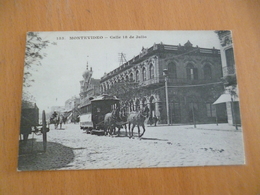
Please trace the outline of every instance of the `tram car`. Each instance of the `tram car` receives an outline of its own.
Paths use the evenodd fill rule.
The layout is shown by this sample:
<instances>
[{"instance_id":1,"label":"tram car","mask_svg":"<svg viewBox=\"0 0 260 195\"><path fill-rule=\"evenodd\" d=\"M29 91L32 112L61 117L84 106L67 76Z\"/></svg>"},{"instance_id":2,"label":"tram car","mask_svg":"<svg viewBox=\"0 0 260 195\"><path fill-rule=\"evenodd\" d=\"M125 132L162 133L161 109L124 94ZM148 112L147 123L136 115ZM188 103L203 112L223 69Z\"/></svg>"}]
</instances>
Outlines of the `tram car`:
<instances>
[{"instance_id":1,"label":"tram car","mask_svg":"<svg viewBox=\"0 0 260 195\"><path fill-rule=\"evenodd\" d=\"M104 133L104 118L106 114L110 112L114 109L119 106L120 101L117 97L103 94L94 98L89 98L89 99L88 103L80 107L81 112L80 117L80 127L82 130L86 130L87 133L92 133L90 134L97 133Z\"/></svg>"}]
</instances>

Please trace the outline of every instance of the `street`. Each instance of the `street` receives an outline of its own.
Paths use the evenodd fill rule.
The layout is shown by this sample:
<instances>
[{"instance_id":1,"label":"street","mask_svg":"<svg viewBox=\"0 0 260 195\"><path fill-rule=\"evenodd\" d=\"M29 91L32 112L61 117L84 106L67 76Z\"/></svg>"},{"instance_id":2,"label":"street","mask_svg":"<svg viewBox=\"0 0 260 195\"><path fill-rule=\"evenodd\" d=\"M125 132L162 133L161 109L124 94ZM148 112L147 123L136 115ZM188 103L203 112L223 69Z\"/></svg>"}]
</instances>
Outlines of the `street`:
<instances>
[{"instance_id":1,"label":"street","mask_svg":"<svg viewBox=\"0 0 260 195\"><path fill-rule=\"evenodd\" d=\"M53 125L47 135L48 142L46 153L42 152L42 136L30 135L30 139L26 146L20 147L18 170L62 170L85 169L131 168L162 167L197 166L224 165L237 165L245 163L244 158L243 138L241 128L235 131L235 127L225 124L217 124L198 125L195 129L193 125L173 126L146 126L146 132L140 140L137 136L137 129L134 130L135 136L133 140L125 136L124 130L121 130L120 137L101 136L88 134L84 131L80 130L78 124L65 124L62 128L55 130Z\"/></svg>"}]
</instances>

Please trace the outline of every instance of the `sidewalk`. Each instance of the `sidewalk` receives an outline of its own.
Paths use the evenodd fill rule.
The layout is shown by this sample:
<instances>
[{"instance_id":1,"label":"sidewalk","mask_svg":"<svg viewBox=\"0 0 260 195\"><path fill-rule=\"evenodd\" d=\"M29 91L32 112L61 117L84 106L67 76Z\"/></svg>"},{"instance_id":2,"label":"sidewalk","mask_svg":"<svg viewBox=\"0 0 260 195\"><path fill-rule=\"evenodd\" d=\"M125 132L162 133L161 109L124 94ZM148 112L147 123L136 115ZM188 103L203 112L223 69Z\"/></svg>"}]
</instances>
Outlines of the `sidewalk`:
<instances>
[{"instance_id":1,"label":"sidewalk","mask_svg":"<svg viewBox=\"0 0 260 195\"><path fill-rule=\"evenodd\" d=\"M236 127L231 125L227 123L223 123L225 124L217 124L219 125L213 124L198 124L196 125L196 129L209 130L224 131L239 131L241 132L242 131L242 127L241 126L237 127L237 130L236 129ZM194 128L195 130L194 125L190 125L189 129L190 128Z\"/></svg>"},{"instance_id":2,"label":"sidewalk","mask_svg":"<svg viewBox=\"0 0 260 195\"><path fill-rule=\"evenodd\" d=\"M236 127L226 123L222 123L218 124L196 124L196 129L193 124L173 124L169 125L165 124L157 124L157 126L151 125L153 126L147 125L147 127L162 127L167 126L169 127L174 126L182 126L186 128L186 129L190 129L207 130L224 131L241 131L240 132L242 131L242 127L240 126L237 127L239 129L237 130L236 129Z\"/></svg>"}]
</instances>

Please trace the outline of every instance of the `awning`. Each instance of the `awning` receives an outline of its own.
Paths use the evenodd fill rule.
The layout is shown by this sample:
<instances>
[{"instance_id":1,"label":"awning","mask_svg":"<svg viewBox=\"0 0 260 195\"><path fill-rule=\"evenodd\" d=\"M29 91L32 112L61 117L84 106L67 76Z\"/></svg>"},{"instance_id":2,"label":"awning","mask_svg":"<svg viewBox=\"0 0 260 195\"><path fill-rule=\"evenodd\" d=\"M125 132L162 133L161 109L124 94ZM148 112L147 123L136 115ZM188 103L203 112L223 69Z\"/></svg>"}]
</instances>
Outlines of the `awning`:
<instances>
[{"instance_id":1,"label":"awning","mask_svg":"<svg viewBox=\"0 0 260 195\"><path fill-rule=\"evenodd\" d=\"M227 93L223 94L212 104L215 105L213 104L218 104L222 103L231 102L231 95ZM233 98L234 103L235 101L239 101L239 100L238 96L236 96L234 97Z\"/></svg>"}]
</instances>

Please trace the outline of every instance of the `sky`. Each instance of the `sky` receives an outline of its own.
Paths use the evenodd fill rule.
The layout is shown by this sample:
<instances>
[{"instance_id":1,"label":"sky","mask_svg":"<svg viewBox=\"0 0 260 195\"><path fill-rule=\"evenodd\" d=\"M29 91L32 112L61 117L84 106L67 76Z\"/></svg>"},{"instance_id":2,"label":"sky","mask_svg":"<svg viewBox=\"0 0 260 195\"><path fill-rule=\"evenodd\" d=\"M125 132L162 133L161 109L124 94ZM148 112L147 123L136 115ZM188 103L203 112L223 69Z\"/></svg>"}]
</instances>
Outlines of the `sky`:
<instances>
[{"instance_id":1,"label":"sky","mask_svg":"<svg viewBox=\"0 0 260 195\"><path fill-rule=\"evenodd\" d=\"M217 34L213 31L73 31L69 32L39 32L39 35L45 40L56 43L56 45L50 45L41 51L47 55L41 62L41 66L35 67L36 71L31 71L32 77L35 81L31 87L22 89L34 96L37 106L42 110L50 111L52 106L65 106L65 101L74 96L79 96L80 90L80 80L83 80L82 74L86 69L87 63L93 70L93 74L92 78L99 79L106 73L111 71L120 66L119 53L124 53L127 61L138 55L143 48L149 48L156 43L161 43L172 45L183 45L189 40L194 46L198 46L204 48L220 48L220 43Z\"/></svg>"}]
</instances>

